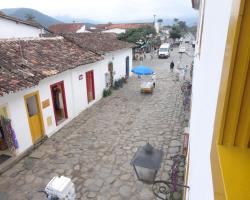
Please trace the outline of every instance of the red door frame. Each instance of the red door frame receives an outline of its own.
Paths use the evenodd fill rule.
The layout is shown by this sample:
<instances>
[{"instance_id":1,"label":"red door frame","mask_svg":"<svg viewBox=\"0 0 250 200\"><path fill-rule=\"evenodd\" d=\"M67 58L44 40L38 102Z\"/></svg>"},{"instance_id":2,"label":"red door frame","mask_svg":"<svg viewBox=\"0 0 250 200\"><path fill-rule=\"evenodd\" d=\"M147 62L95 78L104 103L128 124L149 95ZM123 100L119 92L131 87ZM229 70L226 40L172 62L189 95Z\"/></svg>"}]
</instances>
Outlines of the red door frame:
<instances>
[{"instance_id":1,"label":"red door frame","mask_svg":"<svg viewBox=\"0 0 250 200\"><path fill-rule=\"evenodd\" d=\"M54 114L56 125L57 127L58 123L58 122L56 118L55 109L55 105L53 97L53 89L51 89L55 86L56 86L60 85L62 90L62 94L63 100L64 111L65 119L67 119L68 118L67 107L65 93L64 81L60 81L60 82L55 83L51 85L50 86L52 101Z\"/></svg>"},{"instance_id":2,"label":"red door frame","mask_svg":"<svg viewBox=\"0 0 250 200\"><path fill-rule=\"evenodd\" d=\"M88 71L86 73L86 81L87 95L87 101L88 99L88 92L89 88L88 84L89 84L88 78L91 78L91 82L92 86L91 89L92 87L93 100L95 100L95 91L94 76L94 71L92 70ZM89 104L89 101L88 102Z\"/></svg>"}]
</instances>

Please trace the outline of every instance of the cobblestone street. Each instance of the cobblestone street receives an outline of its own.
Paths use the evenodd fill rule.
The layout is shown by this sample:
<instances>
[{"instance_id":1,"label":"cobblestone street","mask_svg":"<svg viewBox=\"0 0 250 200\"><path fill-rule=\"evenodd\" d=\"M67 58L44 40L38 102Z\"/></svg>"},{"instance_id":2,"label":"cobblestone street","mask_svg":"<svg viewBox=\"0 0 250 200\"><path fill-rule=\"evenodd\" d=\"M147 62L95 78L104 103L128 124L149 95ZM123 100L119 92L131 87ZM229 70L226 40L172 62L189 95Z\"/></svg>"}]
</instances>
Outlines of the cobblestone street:
<instances>
[{"instance_id":1,"label":"cobblestone street","mask_svg":"<svg viewBox=\"0 0 250 200\"><path fill-rule=\"evenodd\" d=\"M130 164L132 158L138 147L144 145L148 141L155 147L163 150L164 154L163 163L157 177L166 180L172 163L170 157L176 154L182 154L183 133L185 124L182 103L182 97L180 87L181 82L176 82L173 74L169 72L169 62L173 59L177 59L177 56L164 60L155 59L152 61L148 59L144 64L153 68L157 72L156 87L153 94L141 94L139 90L140 82L136 76L131 77L128 82L123 88L114 91L111 96L104 98L88 109L83 112L50 138L48 139L27 157L21 160L20 162L0 176L0 199L5 200L46 199L46 194L37 191L43 190L48 182L56 175L63 175L71 178L76 187L77 199L110 200L153 200L154 198L151 185L147 185L137 181L134 170ZM184 166L182 166L180 176L181 181L184 175ZM177 192L174 196L175 199L181 199L181 194ZM191 63L191 59L187 58L182 62Z\"/></svg>"}]
</instances>

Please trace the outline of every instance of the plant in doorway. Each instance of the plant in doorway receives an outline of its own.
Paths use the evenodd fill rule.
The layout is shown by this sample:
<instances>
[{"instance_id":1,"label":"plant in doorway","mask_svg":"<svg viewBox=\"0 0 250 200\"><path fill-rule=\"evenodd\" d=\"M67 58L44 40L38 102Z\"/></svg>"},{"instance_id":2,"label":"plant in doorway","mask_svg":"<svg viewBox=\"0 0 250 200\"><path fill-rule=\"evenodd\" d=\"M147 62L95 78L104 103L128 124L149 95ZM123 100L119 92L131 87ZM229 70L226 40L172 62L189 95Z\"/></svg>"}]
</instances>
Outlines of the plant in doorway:
<instances>
[{"instance_id":1,"label":"plant in doorway","mask_svg":"<svg viewBox=\"0 0 250 200\"><path fill-rule=\"evenodd\" d=\"M114 90L119 89L120 85L118 80L115 80L113 85L113 89L116 89Z\"/></svg>"},{"instance_id":2,"label":"plant in doorway","mask_svg":"<svg viewBox=\"0 0 250 200\"><path fill-rule=\"evenodd\" d=\"M115 80L113 85L113 89L117 89L122 88L124 83L127 83L127 78L126 77L122 77L119 79Z\"/></svg>"},{"instance_id":3,"label":"plant in doorway","mask_svg":"<svg viewBox=\"0 0 250 200\"><path fill-rule=\"evenodd\" d=\"M112 90L109 88L105 89L103 91L103 97L106 97L111 95L112 94Z\"/></svg>"},{"instance_id":4,"label":"plant in doorway","mask_svg":"<svg viewBox=\"0 0 250 200\"><path fill-rule=\"evenodd\" d=\"M118 79L119 88L120 86L122 89L123 85L124 82L122 78Z\"/></svg>"}]
</instances>

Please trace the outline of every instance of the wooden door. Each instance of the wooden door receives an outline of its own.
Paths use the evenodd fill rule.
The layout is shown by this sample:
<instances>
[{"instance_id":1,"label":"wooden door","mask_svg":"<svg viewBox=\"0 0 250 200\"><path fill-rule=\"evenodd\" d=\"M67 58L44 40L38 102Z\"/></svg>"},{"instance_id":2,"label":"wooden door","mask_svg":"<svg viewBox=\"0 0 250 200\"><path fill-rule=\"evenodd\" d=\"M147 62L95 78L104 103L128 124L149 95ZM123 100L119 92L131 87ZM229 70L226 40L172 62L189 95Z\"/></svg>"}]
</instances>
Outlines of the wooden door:
<instances>
[{"instance_id":1,"label":"wooden door","mask_svg":"<svg viewBox=\"0 0 250 200\"><path fill-rule=\"evenodd\" d=\"M126 57L126 77L129 77L129 57Z\"/></svg>"},{"instance_id":2,"label":"wooden door","mask_svg":"<svg viewBox=\"0 0 250 200\"><path fill-rule=\"evenodd\" d=\"M113 85L113 64L111 61L108 65L108 70L110 74L110 78L111 88Z\"/></svg>"},{"instance_id":3,"label":"wooden door","mask_svg":"<svg viewBox=\"0 0 250 200\"><path fill-rule=\"evenodd\" d=\"M95 95L94 80L94 75L93 70L86 72L86 79L87 95L88 103L94 100L95 99Z\"/></svg>"},{"instance_id":4,"label":"wooden door","mask_svg":"<svg viewBox=\"0 0 250 200\"><path fill-rule=\"evenodd\" d=\"M50 86L51 90L52 100L54 113L55 117L56 125L60 124L62 122L66 119L68 118L67 107L65 94L64 83L63 81L56 83Z\"/></svg>"},{"instance_id":5,"label":"wooden door","mask_svg":"<svg viewBox=\"0 0 250 200\"><path fill-rule=\"evenodd\" d=\"M40 139L41 139L44 133L43 122L40 106L39 94L38 92L34 92L34 93L29 94L24 97L26 106L27 115L32 138L33 143L35 143Z\"/></svg>"}]
</instances>

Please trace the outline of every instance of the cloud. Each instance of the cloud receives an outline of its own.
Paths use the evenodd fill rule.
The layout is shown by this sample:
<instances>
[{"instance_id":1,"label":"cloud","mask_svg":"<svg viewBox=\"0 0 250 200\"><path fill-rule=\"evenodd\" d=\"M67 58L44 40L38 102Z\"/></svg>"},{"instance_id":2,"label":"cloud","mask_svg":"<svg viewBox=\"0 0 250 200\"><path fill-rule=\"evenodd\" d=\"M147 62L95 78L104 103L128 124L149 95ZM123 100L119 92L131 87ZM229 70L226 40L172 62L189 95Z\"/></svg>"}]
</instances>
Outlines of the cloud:
<instances>
[{"instance_id":1,"label":"cloud","mask_svg":"<svg viewBox=\"0 0 250 200\"><path fill-rule=\"evenodd\" d=\"M195 11L191 7L191 0L124 0L88 0L90 1L82 0L69 0L71 1L54 0L1 0L0 4L0 8L12 8L23 7L32 8L40 11L51 16L66 15L77 18L87 18L101 22L114 21L138 20L147 19L153 19L153 15L156 14L158 18L173 18L192 17L197 15Z\"/></svg>"}]
</instances>

